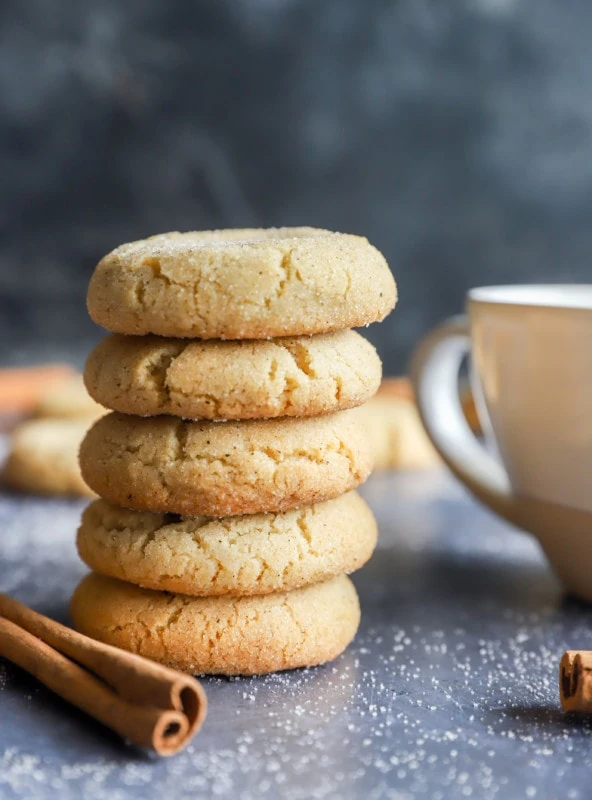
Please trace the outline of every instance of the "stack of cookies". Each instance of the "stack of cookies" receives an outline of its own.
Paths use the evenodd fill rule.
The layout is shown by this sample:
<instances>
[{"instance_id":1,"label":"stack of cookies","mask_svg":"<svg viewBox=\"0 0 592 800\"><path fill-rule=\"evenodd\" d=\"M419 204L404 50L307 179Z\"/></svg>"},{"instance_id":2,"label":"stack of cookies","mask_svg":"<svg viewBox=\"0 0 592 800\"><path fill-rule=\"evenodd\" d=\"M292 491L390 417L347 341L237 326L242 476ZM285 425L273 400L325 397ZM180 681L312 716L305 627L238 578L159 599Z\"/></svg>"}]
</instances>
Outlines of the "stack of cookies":
<instances>
[{"instance_id":1,"label":"stack of cookies","mask_svg":"<svg viewBox=\"0 0 592 800\"><path fill-rule=\"evenodd\" d=\"M70 608L75 627L93 637L192 673L254 674L322 663L339 655L355 635L360 615L357 594L347 575L368 560L376 543L376 524L370 511L354 489L366 479L373 465L370 443L353 408L365 402L380 386L381 363L373 347L350 328L382 319L394 306L397 289L383 256L363 237L306 229L236 230L163 235L119 247L99 263L89 285L88 306L93 320L113 332L89 356L84 383L94 399L114 412L96 422L81 445L80 462L84 479L101 498L85 511L77 539L80 555L93 571L76 589Z\"/></svg>"}]
</instances>

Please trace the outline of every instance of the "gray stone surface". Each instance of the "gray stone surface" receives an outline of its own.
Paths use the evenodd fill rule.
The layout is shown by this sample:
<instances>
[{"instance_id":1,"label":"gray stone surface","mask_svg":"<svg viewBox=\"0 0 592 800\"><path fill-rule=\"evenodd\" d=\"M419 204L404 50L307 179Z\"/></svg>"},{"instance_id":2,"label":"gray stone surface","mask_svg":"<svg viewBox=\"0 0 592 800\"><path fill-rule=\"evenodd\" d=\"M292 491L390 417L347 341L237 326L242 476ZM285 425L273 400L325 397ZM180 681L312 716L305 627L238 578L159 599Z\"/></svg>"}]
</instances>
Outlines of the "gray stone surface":
<instances>
[{"instance_id":1,"label":"gray stone surface","mask_svg":"<svg viewBox=\"0 0 592 800\"><path fill-rule=\"evenodd\" d=\"M590 722L566 719L558 709L557 662L566 647L591 647L590 610L564 599L535 542L483 512L443 471L427 475L375 475L363 490L380 521L380 544L372 562L355 577L364 609L361 630L353 645L335 663L321 668L251 679L205 679L211 710L202 732L185 752L171 759L158 759L135 750L56 698L16 668L0 662L0 795L3 799L76 798L122 800L161 798L261 798L442 799L588 798L591 766ZM3 495L0 499L0 588L58 619L66 620L68 598L83 568L76 558L73 539L82 504Z\"/></svg>"},{"instance_id":2,"label":"gray stone surface","mask_svg":"<svg viewBox=\"0 0 592 800\"><path fill-rule=\"evenodd\" d=\"M0 364L84 353L99 334L85 315L84 294L90 271L100 256L123 241L168 229L305 223L364 233L386 253L400 282L401 300L397 314L368 333L379 345L387 373L401 370L417 337L442 316L460 311L465 290L471 285L534 280L589 280L592 243L592 114L590 101L592 4L583 0L397 0L244 0L206 0L194 4L176 0L64 0L50 9L44 0L3 0L0 9L0 311ZM7 349L5 330L15 343Z\"/></svg>"}]
</instances>

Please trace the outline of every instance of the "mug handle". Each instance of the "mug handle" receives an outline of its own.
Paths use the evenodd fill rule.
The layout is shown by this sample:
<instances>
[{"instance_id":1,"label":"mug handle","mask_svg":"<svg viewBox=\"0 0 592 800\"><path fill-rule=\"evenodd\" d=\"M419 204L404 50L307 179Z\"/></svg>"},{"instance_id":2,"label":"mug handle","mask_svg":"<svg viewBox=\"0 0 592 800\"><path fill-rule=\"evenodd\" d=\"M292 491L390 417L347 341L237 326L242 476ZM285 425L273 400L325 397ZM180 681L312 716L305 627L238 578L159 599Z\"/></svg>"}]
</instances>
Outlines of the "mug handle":
<instances>
[{"instance_id":1,"label":"mug handle","mask_svg":"<svg viewBox=\"0 0 592 800\"><path fill-rule=\"evenodd\" d=\"M489 453L472 432L462 410L458 388L458 376L464 358L470 352L471 344L468 319L464 315L451 318L426 336L418 345L413 355L411 367L411 375L420 416L432 443L455 475L483 502L500 515L511 522L518 524L518 504L512 492L508 475L502 465Z\"/></svg>"}]
</instances>

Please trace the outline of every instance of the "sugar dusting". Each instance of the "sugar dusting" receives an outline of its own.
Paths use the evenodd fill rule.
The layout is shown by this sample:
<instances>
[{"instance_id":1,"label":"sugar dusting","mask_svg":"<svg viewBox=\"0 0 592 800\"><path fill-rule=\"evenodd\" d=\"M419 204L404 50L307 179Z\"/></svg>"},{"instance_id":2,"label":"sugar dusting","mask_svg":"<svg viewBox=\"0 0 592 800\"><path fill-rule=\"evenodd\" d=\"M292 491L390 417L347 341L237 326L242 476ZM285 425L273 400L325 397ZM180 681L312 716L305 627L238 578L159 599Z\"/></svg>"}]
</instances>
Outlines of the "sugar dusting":
<instances>
[{"instance_id":1,"label":"sugar dusting","mask_svg":"<svg viewBox=\"0 0 592 800\"><path fill-rule=\"evenodd\" d=\"M559 656L567 646L592 647L591 611L581 606L565 603L534 542L502 526L472 504L449 480L436 476L374 477L364 492L381 520L381 542L374 560L355 578L362 598L363 626L353 646L335 663L322 668L255 678L205 679L211 710L203 730L186 751L171 759L159 759L120 744L116 738L59 701L18 670L0 661L0 796L24 798L149 798L162 796L256 798L434 798L564 797L573 800L588 797L587 775L592 764L589 722L568 720L559 712L556 669ZM82 503L2 496L0 500L0 588L46 612L65 620L69 594L84 569L75 554L74 537Z\"/></svg>"}]
</instances>

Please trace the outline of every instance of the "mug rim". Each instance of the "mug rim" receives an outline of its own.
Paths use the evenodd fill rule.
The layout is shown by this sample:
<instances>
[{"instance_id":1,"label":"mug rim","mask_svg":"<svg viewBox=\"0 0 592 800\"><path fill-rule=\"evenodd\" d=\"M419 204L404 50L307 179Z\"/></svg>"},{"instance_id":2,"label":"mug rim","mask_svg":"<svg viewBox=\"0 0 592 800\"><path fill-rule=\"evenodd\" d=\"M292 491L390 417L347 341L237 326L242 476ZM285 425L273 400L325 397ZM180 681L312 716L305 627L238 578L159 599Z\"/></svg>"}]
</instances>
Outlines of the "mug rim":
<instances>
[{"instance_id":1,"label":"mug rim","mask_svg":"<svg viewBox=\"0 0 592 800\"><path fill-rule=\"evenodd\" d=\"M473 288L468 291L467 298L470 303L489 304L499 306L513 306L537 308L547 308L592 311L592 284L508 284L506 285L491 285Z\"/></svg>"}]
</instances>

